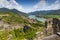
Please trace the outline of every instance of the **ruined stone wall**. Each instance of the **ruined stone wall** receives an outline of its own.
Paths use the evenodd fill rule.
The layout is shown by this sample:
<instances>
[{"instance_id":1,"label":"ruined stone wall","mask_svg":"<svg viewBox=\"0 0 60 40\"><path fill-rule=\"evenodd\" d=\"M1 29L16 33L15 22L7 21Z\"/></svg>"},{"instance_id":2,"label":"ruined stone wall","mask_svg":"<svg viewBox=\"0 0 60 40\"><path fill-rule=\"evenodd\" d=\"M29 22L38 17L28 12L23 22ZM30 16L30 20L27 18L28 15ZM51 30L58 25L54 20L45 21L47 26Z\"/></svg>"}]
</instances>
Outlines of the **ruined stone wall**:
<instances>
[{"instance_id":1,"label":"ruined stone wall","mask_svg":"<svg viewBox=\"0 0 60 40\"><path fill-rule=\"evenodd\" d=\"M46 35L50 35L55 34L58 32L60 32L60 19L54 18L50 19L47 19L45 22L45 31L47 32Z\"/></svg>"},{"instance_id":2,"label":"ruined stone wall","mask_svg":"<svg viewBox=\"0 0 60 40\"><path fill-rule=\"evenodd\" d=\"M44 27L42 32L43 33L39 32L34 40L60 40L60 35L56 33L59 32L60 32L60 19L54 18L51 19L47 19L45 22L45 27Z\"/></svg>"},{"instance_id":3,"label":"ruined stone wall","mask_svg":"<svg viewBox=\"0 0 60 40\"><path fill-rule=\"evenodd\" d=\"M47 19L45 22L45 31L47 32L45 32L47 36L54 34L53 33L52 23L53 25L52 20L53 19Z\"/></svg>"}]
</instances>

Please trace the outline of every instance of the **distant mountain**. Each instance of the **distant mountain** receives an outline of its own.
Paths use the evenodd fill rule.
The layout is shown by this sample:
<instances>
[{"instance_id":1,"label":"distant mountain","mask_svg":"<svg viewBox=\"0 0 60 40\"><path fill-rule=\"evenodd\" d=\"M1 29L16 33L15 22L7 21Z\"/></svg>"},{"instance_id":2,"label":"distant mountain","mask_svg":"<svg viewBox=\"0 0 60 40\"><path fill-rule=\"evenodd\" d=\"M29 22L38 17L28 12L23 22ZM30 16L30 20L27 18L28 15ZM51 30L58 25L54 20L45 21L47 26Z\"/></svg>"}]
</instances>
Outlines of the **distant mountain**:
<instances>
[{"instance_id":1,"label":"distant mountain","mask_svg":"<svg viewBox=\"0 0 60 40\"><path fill-rule=\"evenodd\" d=\"M40 11L30 12L29 15L60 15L60 9L58 10L52 10L44 11Z\"/></svg>"},{"instance_id":2,"label":"distant mountain","mask_svg":"<svg viewBox=\"0 0 60 40\"><path fill-rule=\"evenodd\" d=\"M0 12L13 12L23 16L28 16L26 13L19 11L15 9L10 9L4 8L0 8Z\"/></svg>"}]
</instances>

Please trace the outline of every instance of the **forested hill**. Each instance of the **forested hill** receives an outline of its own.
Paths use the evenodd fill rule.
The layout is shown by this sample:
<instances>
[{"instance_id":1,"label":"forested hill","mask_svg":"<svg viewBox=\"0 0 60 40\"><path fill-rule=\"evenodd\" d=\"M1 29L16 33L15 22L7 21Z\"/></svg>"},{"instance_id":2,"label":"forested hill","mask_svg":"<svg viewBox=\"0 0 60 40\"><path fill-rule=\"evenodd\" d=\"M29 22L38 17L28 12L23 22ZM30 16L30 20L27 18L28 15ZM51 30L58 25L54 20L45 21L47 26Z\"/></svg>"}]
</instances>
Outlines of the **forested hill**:
<instances>
[{"instance_id":1,"label":"forested hill","mask_svg":"<svg viewBox=\"0 0 60 40\"><path fill-rule=\"evenodd\" d=\"M21 16L28 16L26 13L19 11L15 9L10 9L4 8L0 8L0 12L12 12L20 15Z\"/></svg>"},{"instance_id":2,"label":"forested hill","mask_svg":"<svg viewBox=\"0 0 60 40\"><path fill-rule=\"evenodd\" d=\"M30 12L29 15L60 15L60 9L58 10L52 10L44 11L40 11Z\"/></svg>"}]
</instances>

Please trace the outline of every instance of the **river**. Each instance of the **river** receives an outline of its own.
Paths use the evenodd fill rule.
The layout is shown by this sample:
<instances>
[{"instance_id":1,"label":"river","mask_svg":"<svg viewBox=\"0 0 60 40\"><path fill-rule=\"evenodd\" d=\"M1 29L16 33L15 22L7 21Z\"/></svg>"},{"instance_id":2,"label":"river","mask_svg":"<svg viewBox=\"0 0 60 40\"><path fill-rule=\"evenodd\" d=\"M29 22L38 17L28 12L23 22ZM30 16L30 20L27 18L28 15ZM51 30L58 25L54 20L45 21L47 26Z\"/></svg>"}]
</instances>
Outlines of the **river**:
<instances>
[{"instance_id":1,"label":"river","mask_svg":"<svg viewBox=\"0 0 60 40\"><path fill-rule=\"evenodd\" d=\"M39 21L45 22L46 19L45 18L41 18L37 17L34 15L30 15L29 18L31 19L35 19Z\"/></svg>"}]
</instances>

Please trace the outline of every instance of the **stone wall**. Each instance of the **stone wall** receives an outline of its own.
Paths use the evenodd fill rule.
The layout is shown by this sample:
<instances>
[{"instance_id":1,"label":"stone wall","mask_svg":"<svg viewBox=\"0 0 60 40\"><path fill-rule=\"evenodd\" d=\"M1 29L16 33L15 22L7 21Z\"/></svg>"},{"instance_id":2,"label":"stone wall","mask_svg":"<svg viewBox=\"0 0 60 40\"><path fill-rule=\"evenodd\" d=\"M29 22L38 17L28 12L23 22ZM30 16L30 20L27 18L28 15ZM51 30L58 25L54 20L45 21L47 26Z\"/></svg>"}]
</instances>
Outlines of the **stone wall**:
<instances>
[{"instance_id":1,"label":"stone wall","mask_svg":"<svg viewBox=\"0 0 60 40\"><path fill-rule=\"evenodd\" d=\"M45 31L47 32L46 35L58 34L56 33L59 32L60 32L60 19L54 18L50 19L47 19L45 22Z\"/></svg>"},{"instance_id":2,"label":"stone wall","mask_svg":"<svg viewBox=\"0 0 60 40\"><path fill-rule=\"evenodd\" d=\"M60 19L54 18L50 18L52 19L48 19L45 21L45 25L42 31L43 32L38 32L38 35L37 33L36 38L33 39L36 40L60 40L60 34L57 34L57 32L60 32Z\"/></svg>"}]
</instances>

